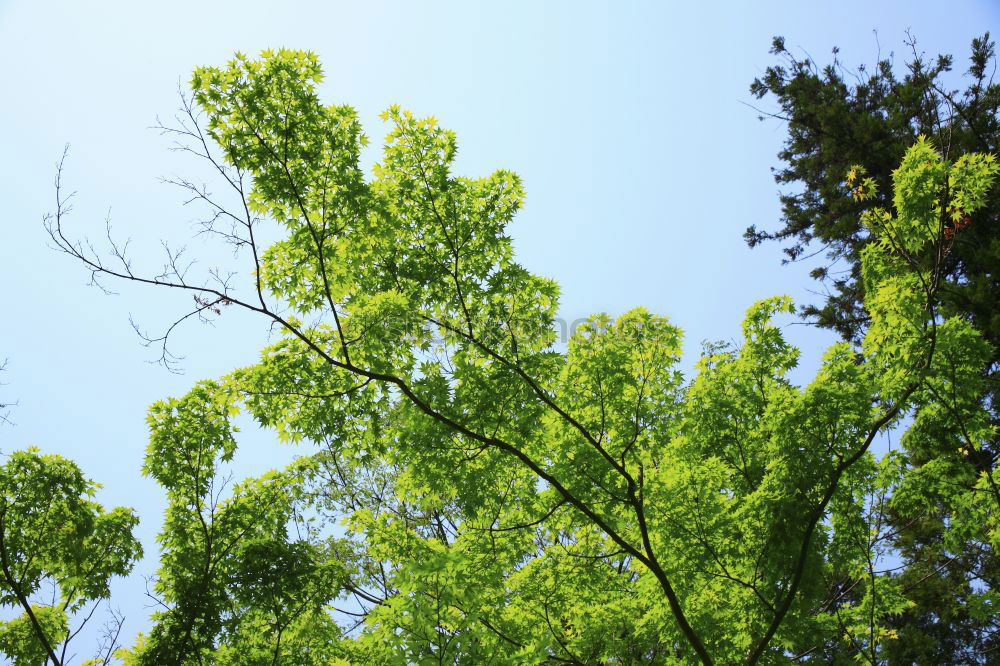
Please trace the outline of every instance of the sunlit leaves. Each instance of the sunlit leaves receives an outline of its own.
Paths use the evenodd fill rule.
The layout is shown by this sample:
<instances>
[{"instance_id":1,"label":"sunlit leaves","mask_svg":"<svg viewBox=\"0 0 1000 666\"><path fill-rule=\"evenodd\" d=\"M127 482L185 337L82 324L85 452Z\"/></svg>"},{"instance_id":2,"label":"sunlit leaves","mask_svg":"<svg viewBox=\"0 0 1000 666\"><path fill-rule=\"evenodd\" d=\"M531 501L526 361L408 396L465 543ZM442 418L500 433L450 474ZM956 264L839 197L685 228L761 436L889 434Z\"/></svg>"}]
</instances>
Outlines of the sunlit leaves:
<instances>
[{"instance_id":1,"label":"sunlit leaves","mask_svg":"<svg viewBox=\"0 0 1000 666\"><path fill-rule=\"evenodd\" d=\"M0 624L0 653L9 657L13 666L44 666L49 660L49 655L38 636L36 627L26 612L14 619ZM65 611L59 608L37 605L32 605L32 613L50 645L59 645L69 633L68 620Z\"/></svg>"},{"instance_id":2,"label":"sunlit leaves","mask_svg":"<svg viewBox=\"0 0 1000 666\"><path fill-rule=\"evenodd\" d=\"M35 449L13 452L0 469L0 606L24 611L17 619L0 624L0 651L14 659L17 664L42 664L48 657L47 649L59 645L69 632L69 615L92 601L108 598L110 577L127 575L142 554L142 548L132 533L139 519L130 509L118 508L108 511L92 499L98 486L85 478L76 464L59 456L41 454ZM44 606L33 602L44 585L47 593L49 585L53 585L50 604Z\"/></svg>"},{"instance_id":3,"label":"sunlit leaves","mask_svg":"<svg viewBox=\"0 0 1000 666\"><path fill-rule=\"evenodd\" d=\"M971 451L988 428L977 412L983 347L965 321L940 319L933 310L938 259L943 251L948 182L972 211L993 174L992 161L971 158L952 166L926 142L916 144L896 173L896 213L873 210L864 219L873 240L863 258L872 324L861 348L844 343L829 348L813 381L800 388L788 379L800 356L775 320L794 311L788 298L767 299L748 309L739 343L710 346L690 380L680 373L681 331L645 309L589 319L561 350L553 330L560 297L557 284L516 264L507 228L525 196L519 178L505 170L475 179L453 173L458 139L435 121L392 107L382 117L391 126L373 175L366 179L358 168L364 140L352 109L322 106L315 88L321 74L314 55L280 50L197 71L192 83L213 137L253 182L252 206L286 234L254 260L262 295L286 308L271 318L282 333L256 364L152 407L147 473L165 487L169 501L157 590L166 605L140 654L144 664L167 658L263 661L352 659L366 663L601 662L644 663L767 661L836 644L873 655L892 635L880 623L907 606L898 583L872 573L879 550L879 511L894 489L897 510L920 510L943 492L943 469L932 465L909 477L893 456L878 462L868 450L879 431L918 406L912 440L939 429ZM222 471L237 447L231 416L242 409L283 441L304 445L290 467L229 487ZM988 522L989 509L957 492L970 514ZM866 199L874 185L857 169L852 177ZM958 420L972 429L958 439Z\"/></svg>"}]
</instances>

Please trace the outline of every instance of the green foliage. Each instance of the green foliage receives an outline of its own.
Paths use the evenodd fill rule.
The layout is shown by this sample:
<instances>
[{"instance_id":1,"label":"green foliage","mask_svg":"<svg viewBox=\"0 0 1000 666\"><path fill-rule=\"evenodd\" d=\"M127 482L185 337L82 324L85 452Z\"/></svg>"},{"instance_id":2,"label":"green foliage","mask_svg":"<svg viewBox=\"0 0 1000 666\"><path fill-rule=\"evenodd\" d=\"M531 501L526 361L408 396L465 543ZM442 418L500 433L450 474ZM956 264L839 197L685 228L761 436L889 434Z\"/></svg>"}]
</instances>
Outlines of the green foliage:
<instances>
[{"instance_id":1,"label":"green foliage","mask_svg":"<svg viewBox=\"0 0 1000 666\"><path fill-rule=\"evenodd\" d=\"M847 71L834 48L833 62L826 67L792 55L778 37L771 52L781 60L750 86L755 97L773 99L781 109L775 116L787 123L787 139L779 157L785 165L774 174L778 183L792 186L781 198L784 226L770 233L750 227L746 236L751 246L766 240L784 241L789 261L805 258L808 247L822 245L832 262L812 273L833 286L825 302L804 307L803 314L857 342L867 331L866 346L878 342L879 324L868 316L875 309L895 309L898 321L917 322L921 303L900 298L915 291L900 281L917 279L916 275L896 277L871 292L872 272L898 273L903 264L940 265L934 307L941 316L965 318L979 331L986 343L971 340L965 362L979 362L978 372L967 372L963 401L971 407L932 428L930 415L919 414L914 431L904 440L906 464L917 479L950 472L952 485L994 478L999 447L996 435L985 435L986 421L1000 425L997 373L1000 344L1000 289L994 276L1000 265L1000 189L991 186L997 169L994 153L1000 143L1000 87L989 74L996 54L988 34L974 40L964 90L952 90L951 56L927 60L910 39L911 52L901 76L890 58L856 72ZM920 518L911 512L891 516L897 535L895 546L907 566L898 577L915 605L895 625L902 637L890 663L981 664L979 655L1000 649L1000 636L993 623L977 620L968 610L981 604L980 588L997 589L1000 564L989 542L976 538L960 546L946 535L959 507L952 492L924 497ZM906 232L897 237L871 232L882 223L871 209L888 210L893 205ZM971 439L981 443L957 457L956 437L962 424L979 431ZM897 249L876 261L870 247L888 242ZM906 180L899 183L894 171L902 159ZM977 407L983 401L990 408L989 417Z\"/></svg>"},{"instance_id":2,"label":"green foliage","mask_svg":"<svg viewBox=\"0 0 1000 666\"><path fill-rule=\"evenodd\" d=\"M151 407L149 419L151 434L145 471L166 489L169 502L164 528L160 536L162 559L155 589L165 610L156 614L154 628L130 657L138 664L161 664L181 656L203 659L216 652L221 663L232 663L235 653L246 663L270 663L271 651L307 654L306 645L322 636L337 636L338 630L321 612L330 598L337 595L345 564L335 541L322 542L290 537L289 529L298 499L295 476L275 472L237 484L226 499L221 499L227 482L218 475L218 464L231 459L235 449L234 429L228 421L238 410L224 386L204 381L181 400L166 400Z\"/></svg>"},{"instance_id":3,"label":"green foliage","mask_svg":"<svg viewBox=\"0 0 1000 666\"><path fill-rule=\"evenodd\" d=\"M78 467L60 456L39 454L35 448L11 453L0 471L0 606L20 609L24 613L9 622L0 623L0 650L17 664L40 665L54 657L55 649L68 637L70 616L91 602L108 598L110 577L127 575L143 552L131 532L139 520L130 509L118 508L108 511L92 500L97 486L83 476ZM58 592L55 605L44 605L30 601L51 584Z\"/></svg>"},{"instance_id":4,"label":"green foliage","mask_svg":"<svg viewBox=\"0 0 1000 666\"><path fill-rule=\"evenodd\" d=\"M888 622L912 606L902 581L873 567L884 551L881 514L887 501L900 513L919 513L943 493L969 517L949 526L949 543L997 539L992 480L969 475L973 487L944 488L947 467L909 470L895 453L877 461L868 448L878 434L916 408L913 447L937 429L949 433L957 450L980 447L992 432L979 400L978 372L990 348L963 318L942 319L935 309L951 210L970 215L983 206L997 167L990 156L969 156L952 164L921 139L907 152L893 180L896 214L875 207L863 216L871 240L861 257L871 323L860 349L841 343L829 349L813 382L798 388L787 379L799 356L773 319L795 312L788 298L769 299L749 308L740 344L711 346L690 381L680 373L681 332L644 309L587 320L561 352L552 333L559 287L516 264L506 228L524 199L519 179L508 171L475 180L451 174L458 143L452 133L393 106L382 118L393 126L371 180L358 167L366 139L350 106L322 106L314 89L323 72L312 54L282 50L195 71L192 84L211 136L240 175L253 179L246 206L285 229L283 239L259 249L248 217L246 246L254 257L255 302L227 292L216 297L268 316L284 333L255 364L152 407L146 472L165 488L169 500L156 591L164 605L151 632L121 656L128 663L752 663L773 663L794 655L817 662L832 654L879 661L898 637ZM237 452L233 417L243 409L283 441L307 445L294 465L225 489L223 466ZM852 175L860 198L872 198L879 188L858 169Z\"/></svg>"},{"instance_id":5,"label":"green foliage","mask_svg":"<svg viewBox=\"0 0 1000 666\"><path fill-rule=\"evenodd\" d=\"M44 644L39 639L39 628L50 645L61 643L69 633L67 616L65 612L57 608L35 605L31 605L34 620L26 613L4 623L0 629L0 653L10 657L15 666L43 666L48 662L49 654Z\"/></svg>"},{"instance_id":6,"label":"green foliage","mask_svg":"<svg viewBox=\"0 0 1000 666\"><path fill-rule=\"evenodd\" d=\"M950 160L922 139L905 152L888 188L858 167L848 176L856 199L875 204L861 217L869 240L859 258L870 323L860 344L839 343L828 350L814 379L801 388L788 379L800 356L775 320L795 313L788 298L767 299L748 308L739 343L709 345L691 379L680 373L681 330L640 307L616 318L592 316L561 349L553 332L559 287L516 263L507 229L524 198L519 178L504 170L476 180L451 173L458 145L453 133L393 106L382 118L392 126L370 179L358 166L366 139L350 106L323 106L315 90L323 74L313 54L282 50L195 71L193 96L226 160L213 163L241 199L231 238L249 261L252 284L246 299L226 282L196 285L175 270L147 279L109 267L65 239L57 212L52 231L55 242L99 275L135 279L194 292L198 315L232 305L263 315L279 333L255 364L152 406L145 472L164 488L168 502L154 591L162 604L149 633L118 655L126 664L739 663L879 663L901 642L893 620L913 609L908 581L880 568L888 549L886 513L923 518L930 507L948 506L947 553L973 541L996 547L1000 501L995 476L963 463L995 436L981 399L989 345L967 319L941 312L939 293L957 230L985 205L997 167L989 155ZM292 465L232 485L225 469L239 448L233 419L242 411L300 451ZM872 441L911 415L905 455L873 456ZM987 618L996 600L987 593L971 596L968 615ZM266 248L256 241L260 224L274 224L282 237ZM916 469L907 456L928 450L928 463Z\"/></svg>"},{"instance_id":7,"label":"green foliage","mask_svg":"<svg viewBox=\"0 0 1000 666\"><path fill-rule=\"evenodd\" d=\"M773 99L781 109L774 115L788 124L787 142L778 156L786 165L775 173L776 182L796 186L781 196L784 227L772 232L751 227L745 236L752 246L771 239L791 243L784 249L790 262L802 258L812 243L822 243L849 273L843 277L821 269L815 275L835 288L826 302L806 307L804 312L850 339L859 339L867 318L861 310L864 285L860 275L860 252L869 240L860 222L863 212L873 204L887 210L893 202L892 175L909 147L923 135L957 163L990 158L963 156L996 151L999 135L1000 86L988 76L995 46L987 34L972 41L968 87L962 92L949 90L949 75L954 61L948 55L929 62L910 42L913 54L905 64L905 74L901 78L891 58L853 72L846 69L835 47L833 63L822 67L810 58L798 59L785 47L784 39L776 38L771 52L782 60L753 82L750 91L756 97ZM940 296L954 312L965 312L995 346L1000 337L993 305L1000 297L987 278L997 260L996 189L978 192L988 204L980 221L959 235L941 270L951 287ZM956 199L954 211L964 210L965 202ZM844 174L852 174L845 187Z\"/></svg>"}]
</instances>

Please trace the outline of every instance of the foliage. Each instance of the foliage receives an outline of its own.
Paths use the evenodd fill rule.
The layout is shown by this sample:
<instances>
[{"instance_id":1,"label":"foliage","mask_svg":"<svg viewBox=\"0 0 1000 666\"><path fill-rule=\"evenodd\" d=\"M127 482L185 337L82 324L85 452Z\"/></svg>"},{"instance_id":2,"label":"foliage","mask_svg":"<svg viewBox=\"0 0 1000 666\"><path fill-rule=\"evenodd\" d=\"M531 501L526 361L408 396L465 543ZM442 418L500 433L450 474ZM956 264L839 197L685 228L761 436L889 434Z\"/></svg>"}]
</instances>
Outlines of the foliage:
<instances>
[{"instance_id":1,"label":"foliage","mask_svg":"<svg viewBox=\"0 0 1000 666\"><path fill-rule=\"evenodd\" d=\"M180 655L200 659L217 651L219 663L271 663L272 653L297 655L294 662L306 664L305 656L337 638L340 631L322 612L325 604L338 589L344 567L335 544L289 538L288 525L292 518L297 494L286 475L274 473L238 484L226 500L219 499L225 486L216 473L218 462L230 459L236 446L229 420L234 408L218 384L202 383L181 400L170 400L155 404L150 411L151 439L144 471L166 488L169 504L160 540L162 560L155 588L165 609L154 616L154 627L138 655L138 663L163 664ZM222 646L216 646L216 638L223 632L227 635ZM320 637L324 639L316 648L308 647ZM329 663L329 659L316 657L315 663Z\"/></svg>"},{"instance_id":2,"label":"foliage","mask_svg":"<svg viewBox=\"0 0 1000 666\"><path fill-rule=\"evenodd\" d=\"M891 55L870 69L846 70L834 48L833 63L821 68L809 57L800 59L791 54L782 38L776 38L771 52L783 61L769 68L750 88L755 97L774 100L781 111L767 115L787 122L787 138L779 157L785 165L774 173L777 183L789 186L781 197L783 226L773 232L749 228L746 235L751 246L767 240L784 241L789 262L826 251L830 263L815 269L812 275L833 288L824 302L806 306L802 312L823 327L834 328L849 340L859 340L868 325L863 255L873 238L860 223L863 209L901 204L890 186L893 172L909 146L923 135L955 163L955 178L961 178L962 164L986 158L975 153L996 153L1000 146L1000 85L994 83L995 50L988 34L973 40L966 86L962 91L951 89L952 56L927 60L910 37L904 76L898 76ZM1000 648L995 622L978 611L980 586L995 591L1000 583L1000 563L990 545L976 538L960 547L945 543L945 529L958 507L945 493L938 504L925 504L923 514L892 515L891 521L898 533L894 545L907 566L899 576L915 606L894 623L903 638L892 663L979 663L977 655ZM1000 284L994 278L1000 264L1000 189L979 187L975 224L965 213L967 202L952 197L944 237L948 252L941 256L941 279L935 308L943 315L967 318L990 345L981 368L988 379L971 383L991 408L993 425L1000 423L997 372L1000 347ZM905 463L921 474L950 469L956 481L994 474L1000 446L995 438L957 458L953 435L940 428L935 435L915 435L925 425L922 418L916 431L904 441ZM935 196L931 177L929 196Z\"/></svg>"},{"instance_id":3,"label":"foliage","mask_svg":"<svg viewBox=\"0 0 1000 666\"><path fill-rule=\"evenodd\" d=\"M198 125L179 129L232 186L241 204L228 235L253 268L245 293L226 280L197 283L175 267L154 278L133 273L129 261L111 264L65 236L62 203L49 226L55 242L100 278L116 277L191 291L201 315L232 306L259 313L283 332L254 365L152 407L146 472L165 488L169 502L156 590L164 603L151 632L121 656L129 663L587 663L776 663L792 657L822 663L833 651L858 661L880 660L895 637L887 622L910 606L899 580L877 569L885 538L881 523L885 502L915 512L941 492L947 469L911 474L894 454L877 460L869 450L874 439L916 408L915 433L970 424L959 446L977 451L991 431L974 392L989 348L965 319L941 317L936 308L952 202L970 217L980 206L997 167L989 155L949 163L924 140L912 147L894 176L896 215L875 207L863 217L872 241L862 257L871 324L860 348L842 342L829 349L813 382L798 388L787 379L799 356L773 320L794 312L788 298L767 299L748 309L740 344L711 346L690 381L679 370L681 332L667 320L638 307L617 319L594 315L561 350L553 332L559 287L516 264L506 228L523 203L520 180L505 170L477 180L452 174L457 139L436 123L392 107L383 118L393 126L371 180L358 167L365 138L351 107L321 105L316 90L322 71L313 54L281 50L194 72L194 99L207 115L207 134L225 155L216 162ZM295 464L225 490L224 464L237 450L232 418L240 411L303 449ZM947 491L966 511L948 530L952 541L1000 539L994 477L985 474ZM257 243L261 223L281 227L283 237L265 249Z\"/></svg>"},{"instance_id":4,"label":"foliage","mask_svg":"<svg viewBox=\"0 0 1000 666\"><path fill-rule=\"evenodd\" d=\"M783 227L773 232L750 227L745 235L751 246L770 240L791 242L785 249L789 261L800 260L815 244L833 260L830 267L817 269L813 275L836 289L823 304L810 306L803 311L823 326L837 329L848 339L859 339L866 319L861 309L864 287L860 274L860 253L869 238L860 222L863 211L873 205L888 209L892 202L892 174L909 146L920 136L928 136L951 160L974 152L993 153L1000 147L1000 85L992 82L990 63L996 54L988 33L972 42L968 87L962 92L949 90L947 79L953 65L952 56L941 56L929 63L911 40L912 57L905 63L906 74L899 78L891 55L870 69L861 64L856 73L845 68L835 47L833 63L821 68L811 58L797 59L786 47L784 38L776 37L771 52L785 61L770 67L751 85L751 93L759 99L773 98L781 110L767 115L787 122L787 140L778 157L787 165L774 173L777 183L793 186L781 195ZM951 312L965 312L996 348L1000 330L994 306L1000 296L987 278L998 260L996 236L997 191L988 192L980 223L966 230L955 243L942 268L950 287L940 295ZM845 185L844 173L859 164L878 191L866 201L851 196L853 188Z\"/></svg>"},{"instance_id":5,"label":"foliage","mask_svg":"<svg viewBox=\"0 0 1000 666\"><path fill-rule=\"evenodd\" d=\"M76 465L60 456L39 454L34 448L10 454L0 471L0 606L24 611L20 616L0 624L0 652L10 657L15 664L28 666L63 662L57 651L70 637L69 621L72 615L92 602L108 598L110 577L127 575L143 551L131 533L138 520L131 510L120 507L107 512L92 499L97 485L86 479ZM53 589L51 604L33 603L50 585Z\"/></svg>"}]
</instances>

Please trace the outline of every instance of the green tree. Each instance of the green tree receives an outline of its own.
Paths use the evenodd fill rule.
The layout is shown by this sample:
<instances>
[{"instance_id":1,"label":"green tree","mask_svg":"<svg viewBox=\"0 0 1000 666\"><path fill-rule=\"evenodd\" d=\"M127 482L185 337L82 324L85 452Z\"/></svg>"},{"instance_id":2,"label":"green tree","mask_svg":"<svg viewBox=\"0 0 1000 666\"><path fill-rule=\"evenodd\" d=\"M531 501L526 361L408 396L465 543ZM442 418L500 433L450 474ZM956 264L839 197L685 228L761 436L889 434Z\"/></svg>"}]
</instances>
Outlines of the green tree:
<instances>
[{"instance_id":1,"label":"green tree","mask_svg":"<svg viewBox=\"0 0 1000 666\"><path fill-rule=\"evenodd\" d=\"M39 666L50 662L57 666L66 662L66 648L78 629L71 632L70 624L74 614L109 597L109 578L128 574L142 554L142 548L131 533L138 519L130 509L120 508L107 511L91 499L97 486L85 478L77 466L60 456L39 454L35 448L12 453L0 468L0 607L14 609L22 614L9 621L0 623L0 651L19 666ZM51 602L31 601L47 594L52 586Z\"/></svg>"},{"instance_id":2,"label":"green tree","mask_svg":"<svg viewBox=\"0 0 1000 666\"><path fill-rule=\"evenodd\" d=\"M890 205L892 173L909 146L921 135L926 136L950 159L975 152L996 153L1000 147L1000 85L994 83L995 49L988 33L972 41L970 62L963 91L951 89L952 56L927 60L909 39L911 54L900 77L890 56L869 69L846 70L834 50L833 63L821 68L810 58L797 59L777 37L771 52L782 61L752 83L753 95L774 101L780 110L766 115L786 122L788 138L778 156L785 165L774 173L777 182L790 188L781 196L782 226L773 232L749 228L746 237L751 246L766 241L783 242L789 262L825 252L830 262L813 270L813 276L833 288L824 302L805 306L801 312L821 326L832 328L849 340L861 339L869 320L864 308L865 290L861 254L874 237L860 223L862 210L873 204L883 207ZM991 545L978 538L949 548L944 537L945 526L959 507L944 500L926 506L924 513L891 516L898 533L893 545L908 566L900 574L909 598L917 604L895 622L902 637L893 663L910 664L978 663L983 652L1000 650L999 628L990 616L975 611L978 587L1000 590L1000 561ZM949 252L943 257L937 307L943 315L964 317L989 341L992 350L982 367L988 381L979 387L996 425L1000 424L1000 308L1000 284L995 277L1000 267L1000 188L992 188L974 225L959 215L948 233ZM915 469L946 463L954 468L955 481L994 472L1000 446L995 436L983 447L957 455L950 433L940 432L940 442L931 436L909 437L904 441L907 464ZM859 164L876 189L870 202L854 197L842 173Z\"/></svg>"},{"instance_id":3,"label":"green tree","mask_svg":"<svg viewBox=\"0 0 1000 666\"><path fill-rule=\"evenodd\" d=\"M170 400L153 405L149 418L152 433L144 472L166 488L169 502L160 541L162 556L155 586L163 610L155 615L153 630L136 655L140 663L158 664L200 661L214 654L216 663L269 664L283 656L298 664L329 664L340 631L323 610L340 593L345 564L335 540L290 539L287 528L292 521L297 491L286 474L275 473L239 484L225 500L220 498L226 484L217 477L218 464L232 457L235 449L234 428L228 423L234 409L217 384L202 383L181 400ZM224 646L216 646L216 638L225 632Z\"/></svg>"},{"instance_id":4,"label":"green tree","mask_svg":"<svg viewBox=\"0 0 1000 666\"><path fill-rule=\"evenodd\" d=\"M171 255L164 275L142 276L113 244L111 262L66 236L63 195L48 226L55 243L101 279L123 279L192 292L197 315L218 317L230 306L258 313L284 334L255 364L153 407L146 472L166 488L169 502L157 589L165 605L152 631L122 656L130 663L282 662L419 663L775 663L793 655L819 662L833 648L878 661L894 638L887 620L909 607L898 579L880 572L881 506L889 498L904 511L933 500L943 473L912 475L896 455L877 460L869 450L874 438L915 408L920 428L954 431L954 413L967 425L961 445L978 452L990 427L974 392L989 349L968 321L942 317L936 308L950 225L980 209L997 168L992 156L972 155L950 162L921 140L907 153L893 179L895 215L875 207L863 219L874 241L862 253L870 324L860 348L843 343L830 347L814 380L800 389L786 378L799 356L771 319L794 312L787 298L768 299L748 309L741 344L711 346L690 381L678 371L682 333L665 319L638 308L617 319L593 316L560 351L554 332L559 287L516 264L506 228L523 201L520 179L505 170L477 180L452 174L457 139L434 122L391 107L383 118L393 126L371 179L358 167L365 138L352 107L322 105L315 88L323 73L309 53L282 50L195 71L194 101L208 118L203 131L193 105L177 132L231 184L238 206L229 209L203 189L180 182L215 210L209 226L236 244L250 267L243 289L217 269L198 282ZM243 482L223 498L218 465L237 449L230 419L240 410L304 451L289 468ZM965 505L948 538L1000 539L994 477L986 473L954 493ZM265 248L258 241L263 223L283 230L281 238ZM864 196L878 193L858 174Z\"/></svg>"}]
</instances>

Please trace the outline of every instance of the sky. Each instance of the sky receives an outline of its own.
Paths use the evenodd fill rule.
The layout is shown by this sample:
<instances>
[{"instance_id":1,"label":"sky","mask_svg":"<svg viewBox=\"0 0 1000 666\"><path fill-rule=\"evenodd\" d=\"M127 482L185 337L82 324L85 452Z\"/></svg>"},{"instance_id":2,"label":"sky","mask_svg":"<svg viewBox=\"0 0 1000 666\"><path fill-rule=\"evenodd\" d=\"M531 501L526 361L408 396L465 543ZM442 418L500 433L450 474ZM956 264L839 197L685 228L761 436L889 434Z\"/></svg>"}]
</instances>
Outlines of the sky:
<instances>
[{"instance_id":1,"label":"sky","mask_svg":"<svg viewBox=\"0 0 1000 666\"><path fill-rule=\"evenodd\" d=\"M815 300L808 264L782 266L778 245L748 249L741 236L746 226L777 227L779 191L770 173L785 132L779 121L758 122L748 84L774 62L768 51L773 35L784 35L792 52L826 63L835 44L845 65L870 64L893 50L901 63L907 28L927 54L952 53L963 70L971 38L1000 25L1000 4L994 1L776 2L363 2L95 2L0 0L0 190L4 199L0 240L0 359L9 358L0 400L16 400L9 425L0 427L0 451L33 446L70 457L103 487L97 498L107 505L134 506L143 520L137 532L148 554L130 578L114 583L114 603L126 613L125 642L147 623L144 578L154 572L163 495L140 471L147 437L145 414L152 401L184 394L192 384L252 363L268 336L266 322L228 311L215 327L188 325L175 337L174 350L185 356L182 375L157 366L129 324L130 316L145 330L159 331L189 302L155 290L110 284L117 297L91 287L81 266L50 248L40 220L54 206L53 175L65 143L71 146L64 179L76 194L68 228L100 240L109 215L116 233L132 238L137 260L158 269L158 240L190 238L200 211L183 204L183 194L159 179L202 173L197 164L169 149L170 141L149 127L171 116L194 66L224 64L236 50L250 54L279 46L316 51L328 75L320 90L325 101L356 106L372 143L365 164L375 163L387 127L377 116L392 103L437 119L459 135L458 174L477 177L502 167L522 175L528 202L510 230L520 261L533 272L559 280L563 293L561 315L568 322L600 311L616 315L640 304L685 329L688 367L696 360L701 340L735 339L744 312L755 300L786 293L801 303ZM237 462L240 474L258 473L289 460L296 452L248 426ZM831 335L802 325L785 330L805 351L798 378L806 382Z\"/></svg>"}]
</instances>

